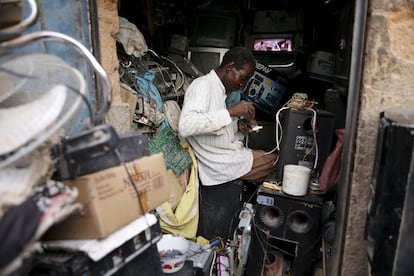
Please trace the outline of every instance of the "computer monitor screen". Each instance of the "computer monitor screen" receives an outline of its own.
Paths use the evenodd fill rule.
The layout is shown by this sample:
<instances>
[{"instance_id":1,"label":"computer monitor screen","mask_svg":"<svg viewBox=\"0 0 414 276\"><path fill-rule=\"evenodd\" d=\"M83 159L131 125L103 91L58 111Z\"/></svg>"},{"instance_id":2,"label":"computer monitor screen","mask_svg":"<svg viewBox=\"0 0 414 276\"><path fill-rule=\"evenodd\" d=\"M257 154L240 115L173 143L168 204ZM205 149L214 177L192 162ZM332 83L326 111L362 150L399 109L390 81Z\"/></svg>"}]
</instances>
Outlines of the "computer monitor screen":
<instances>
[{"instance_id":1,"label":"computer monitor screen","mask_svg":"<svg viewBox=\"0 0 414 276\"><path fill-rule=\"evenodd\" d=\"M256 38L254 41L252 50L257 51L263 51L282 52L293 52L294 48L293 47L293 43L291 38Z\"/></svg>"},{"instance_id":2,"label":"computer monitor screen","mask_svg":"<svg viewBox=\"0 0 414 276\"><path fill-rule=\"evenodd\" d=\"M290 74L296 70L296 66L297 50L302 47L302 41L301 34L287 33L259 33L261 34L252 33L250 34L246 34L245 45L247 48L251 49L256 59L260 62L281 73Z\"/></svg>"},{"instance_id":3,"label":"computer monitor screen","mask_svg":"<svg viewBox=\"0 0 414 276\"><path fill-rule=\"evenodd\" d=\"M228 50L227 48L200 47L190 47L189 52L188 58L198 70L205 74L209 72L219 66L222 60L224 55Z\"/></svg>"},{"instance_id":4,"label":"computer monitor screen","mask_svg":"<svg viewBox=\"0 0 414 276\"><path fill-rule=\"evenodd\" d=\"M190 42L191 46L217 47L221 47L228 48L233 46L235 42L236 36L236 30L237 22L235 17L231 16L217 14L211 12L205 13L196 14L193 24L192 34Z\"/></svg>"}]
</instances>

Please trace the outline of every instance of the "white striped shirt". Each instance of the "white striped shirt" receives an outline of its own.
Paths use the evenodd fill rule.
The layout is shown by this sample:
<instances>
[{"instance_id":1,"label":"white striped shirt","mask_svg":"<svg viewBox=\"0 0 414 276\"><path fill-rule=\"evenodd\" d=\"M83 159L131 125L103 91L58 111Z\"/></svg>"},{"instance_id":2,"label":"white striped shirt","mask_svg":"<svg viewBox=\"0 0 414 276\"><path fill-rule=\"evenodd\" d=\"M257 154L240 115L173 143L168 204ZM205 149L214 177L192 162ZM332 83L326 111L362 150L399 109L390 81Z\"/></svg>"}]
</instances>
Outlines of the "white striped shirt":
<instances>
[{"instance_id":1,"label":"white striped shirt","mask_svg":"<svg viewBox=\"0 0 414 276\"><path fill-rule=\"evenodd\" d=\"M199 176L202 184L211 186L228 182L237 179L250 171L253 163L253 156L252 151L244 146L241 137L243 137L237 128L237 118L231 118L229 112L227 111L225 101L226 95L224 86L214 70L209 73L194 80L186 90L183 106L181 112L179 123L179 135L190 143L198 160Z\"/></svg>"}]
</instances>

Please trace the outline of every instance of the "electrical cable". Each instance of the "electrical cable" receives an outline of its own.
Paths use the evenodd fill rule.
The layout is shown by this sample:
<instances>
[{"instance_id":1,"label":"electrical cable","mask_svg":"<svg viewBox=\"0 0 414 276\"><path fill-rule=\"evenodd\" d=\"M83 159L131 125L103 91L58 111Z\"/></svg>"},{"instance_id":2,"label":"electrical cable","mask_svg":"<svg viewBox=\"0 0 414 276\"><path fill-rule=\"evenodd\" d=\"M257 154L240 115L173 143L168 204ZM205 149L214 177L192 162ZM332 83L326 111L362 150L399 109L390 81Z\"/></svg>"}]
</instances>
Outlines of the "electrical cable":
<instances>
[{"instance_id":1,"label":"electrical cable","mask_svg":"<svg viewBox=\"0 0 414 276\"><path fill-rule=\"evenodd\" d=\"M168 71L167 74L167 75L169 79L174 92L176 96L176 101L178 101L179 95L173 80L172 79L171 75ZM166 80L165 80L163 72L162 72L160 64L156 62L154 62L159 72L164 83L168 88L169 84Z\"/></svg>"},{"instance_id":2,"label":"electrical cable","mask_svg":"<svg viewBox=\"0 0 414 276\"><path fill-rule=\"evenodd\" d=\"M316 134L317 130L316 129L316 124L317 114L315 110L311 108L307 108L307 110L309 110L313 112L312 125L312 129L313 141L312 146L306 154L304 155L303 159L305 162L307 158L315 149L315 159L313 162L313 169L315 170L317 166L318 160L318 146Z\"/></svg>"},{"instance_id":3,"label":"electrical cable","mask_svg":"<svg viewBox=\"0 0 414 276\"><path fill-rule=\"evenodd\" d=\"M314 118L312 126L313 126L313 136L315 143L314 141L315 147L315 155L314 168L316 171L317 164L318 166L319 156L319 151L317 138L316 134L317 132L317 128L316 124L317 120L317 114L315 110L311 108L309 108L314 114Z\"/></svg>"},{"instance_id":4,"label":"electrical cable","mask_svg":"<svg viewBox=\"0 0 414 276\"><path fill-rule=\"evenodd\" d=\"M139 192L137 187L136 186L131 174L120 153L117 147L114 150L118 159L123 167L124 167L126 174L127 172L128 179L135 192L136 193L140 209L143 215L146 224L149 229L151 227L147 217L146 218L142 200ZM157 263L156 258L154 254L152 254L151 263L152 261L152 267L156 268ZM151 231L149 231L149 235L148 236L146 234L146 238L149 239L150 245L151 246L154 244L153 239L150 235L151 235Z\"/></svg>"},{"instance_id":5,"label":"electrical cable","mask_svg":"<svg viewBox=\"0 0 414 276\"><path fill-rule=\"evenodd\" d=\"M244 202L248 202L248 203L252 200L255 195L257 195L260 185L259 187L258 185L254 192L249 198L247 201ZM254 215L253 213L252 216Z\"/></svg>"},{"instance_id":6,"label":"electrical cable","mask_svg":"<svg viewBox=\"0 0 414 276\"><path fill-rule=\"evenodd\" d=\"M288 252L276 246L275 246L268 242L264 241L263 241L266 245L272 247L272 248L277 250L286 255L290 256L294 256L294 254ZM272 238L276 238L277 239L281 237L274 236L269 233L269 232L262 228L255 222L254 221L254 226L258 229L264 234L268 237Z\"/></svg>"},{"instance_id":7,"label":"electrical cable","mask_svg":"<svg viewBox=\"0 0 414 276\"><path fill-rule=\"evenodd\" d=\"M222 263L220 263L220 267L223 267L225 272L228 272L228 275L232 275L231 272L230 264L226 265ZM218 272L218 275L222 275L222 270L216 272ZM217 269L218 271L218 268Z\"/></svg>"},{"instance_id":8,"label":"electrical cable","mask_svg":"<svg viewBox=\"0 0 414 276\"><path fill-rule=\"evenodd\" d=\"M182 71L175 62L170 59L166 57L161 57L171 63L179 73L181 77L181 83L178 85L176 86L178 87L177 90L181 89L184 84L185 75L184 74Z\"/></svg>"},{"instance_id":9,"label":"electrical cable","mask_svg":"<svg viewBox=\"0 0 414 276\"><path fill-rule=\"evenodd\" d=\"M231 221L230 220L230 225L225 238L227 239L225 240L227 240L231 232L231 231L233 228L234 219L238 216L243 208L239 208L233 215Z\"/></svg>"},{"instance_id":10,"label":"electrical cable","mask_svg":"<svg viewBox=\"0 0 414 276\"><path fill-rule=\"evenodd\" d=\"M184 84L184 74L181 69L180 69L176 63L167 57L161 56L157 54L154 50L150 49L148 49L148 52L152 54L160 60L165 60L167 61L174 66L177 71L181 75L182 79L181 83L178 85L177 86L177 90L181 89Z\"/></svg>"},{"instance_id":11,"label":"electrical cable","mask_svg":"<svg viewBox=\"0 0 414 276\"><path fill-rule=\"evenodd\" d=\"M257 240L260 246L264 256L265 262L268 261L266 262L270 263L270 259L269 261L267 254L267 251L264 244L264 241L263 241L261 236L259 235L262 234L258 232L257 229L255 221L253 221L253 230L255 234ZM263 232L263 234L267 234L265 233Z\"/></svg>"},{"instance_id":12,"label":"electrical cable","mask_svg":"<svg viewBox=\"0 0 414 276\"><path fill-rule=\"evenodd\" d=\"M276 147L275 147L270 151L266 153L268 154L272 153L275 151L280 151L280 146L283 136L283 129L280 120L280 112L284 111L282 110L290 109L290 107L286 106L284 106L278 110L275 115L276 125L275 129L276 143ZM279 138L279 129L281 133L280 136Z\"/></svg>"},{"instance_id":13,"label":"electrical cable","mask_svg":"<svg viewBox=\"0 0 414 276\"><path fill-rule=\"evenodd\" d=\"M118 148L115 148L114 151L115 152L119 162L124 167L126 174L127 172L128 179L135 192L136 193L140 209L144 217L146 223L149 228L150 226L150 224L146 216L145 215L145 210L143 206L144 206L139 192L137 187L136 186L131 174L119 151Z\"/></svg>"}]
</instances>

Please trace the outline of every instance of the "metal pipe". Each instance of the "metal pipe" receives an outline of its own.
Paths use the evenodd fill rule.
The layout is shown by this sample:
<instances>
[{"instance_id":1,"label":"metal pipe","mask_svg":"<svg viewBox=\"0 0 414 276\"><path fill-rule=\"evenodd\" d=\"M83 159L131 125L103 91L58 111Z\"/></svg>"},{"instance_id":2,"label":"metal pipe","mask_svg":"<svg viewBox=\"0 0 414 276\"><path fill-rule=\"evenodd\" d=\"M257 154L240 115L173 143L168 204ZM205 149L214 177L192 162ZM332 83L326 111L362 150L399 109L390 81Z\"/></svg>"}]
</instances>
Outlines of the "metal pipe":
<instances>
[{"instance_id":1,"label":"metal pipe","mask_svg":"<svg viewBox=\"0 0 414 276\"><path fill-rule=\"evenodd\" d=\"M333 254L330 269L329 275L335 275L340 276L342 273L342 267L346 234L350 196L351 192L351 176L353 165L354 152L356 140L356 132L359 108L360 92L361 74L363 62L363 53L365 41L365 33L368 1L363 0L361 1L355 1L354 20L353 28L351 61L349 82L349 86L345 132L341 171L338 193L338 201L336 217L335 240L333 247Z\"/></svg>"}]
</instances>

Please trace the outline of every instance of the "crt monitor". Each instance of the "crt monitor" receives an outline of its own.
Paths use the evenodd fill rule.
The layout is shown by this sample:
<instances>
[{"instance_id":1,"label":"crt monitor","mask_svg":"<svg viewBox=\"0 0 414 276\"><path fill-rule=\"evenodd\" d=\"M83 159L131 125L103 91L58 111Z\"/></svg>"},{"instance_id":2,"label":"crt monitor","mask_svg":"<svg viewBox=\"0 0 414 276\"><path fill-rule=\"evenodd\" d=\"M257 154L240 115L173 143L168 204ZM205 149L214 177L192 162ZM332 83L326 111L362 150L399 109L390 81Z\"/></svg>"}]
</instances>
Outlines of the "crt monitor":
<instances>
[{"instance_id":1,"label":"crt monitor","mask_svg":"<svg viewBox=\"0 0 414 276\"><path fill-rule=\"evenodd\" d=\"M294 53L299 45L301 41L298 41L298 36L294 34L283 34L271 33L265 34L252 34L246 35L246 47L252 49L250 50L260 52L279 53L281 54L286 53Z\"/></svg>"},{"instance_id":2,"label":"crt monitor","mask_svg":"<svg viewBox=\"0 0 414 276\"><path fill-rule=\"evenodd\" d=\"M253 45L253 49L251 50L258 51L262 51L281 52L293 52L294 49L292 44L293 44L292 38L288 37L289 38L268 37L264 38L255 38Z\"/></svg>"},{"instance_id":3,"label":"crt monitor","mask_svg":"<svg viewBox=\"0 0 414 276\"><path fill-rule=\"evenodd\" d=\"M198 70L205 74L209 72L212 69L214 69L219 66L225 54L228 50L228 48L201 47L189 47L188 58Z\"/></svg>"},{"instance_id":4,"label":"crt monitor","mask_svg":"<svg viewBox=\"0 0 414 276\"><path fill-rule=\"evenodd\" d=\"M196 14L193 24L192 34L190 42L190 46L202 46L206 47L229 48L235 44L237 31L237 21L235 17L230 15L218 14L214 12L209 12L207 13L200 13Z\"/></svg>"},{"instance_id":5,"label":"crt monitor","mask_svg":"<svg viewBox=\"0 0 414 276\"><path fill-rule=\"evenodd\" d=\"M275 70L288 74L293 72L296 68L296 55L297 49L301 47L301 36L298 34L285 34L269 33L265 34L250 34L246 36L245 46L250 49L251 49L255 57L258 61Z\"/></svg>"}]
</instances>

